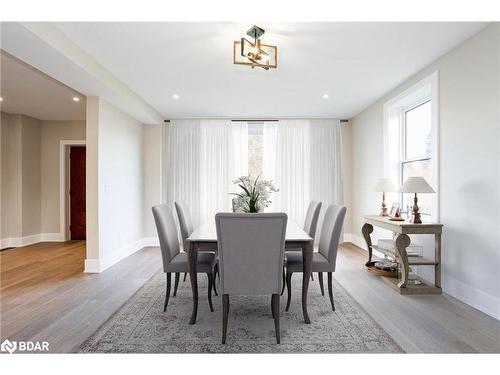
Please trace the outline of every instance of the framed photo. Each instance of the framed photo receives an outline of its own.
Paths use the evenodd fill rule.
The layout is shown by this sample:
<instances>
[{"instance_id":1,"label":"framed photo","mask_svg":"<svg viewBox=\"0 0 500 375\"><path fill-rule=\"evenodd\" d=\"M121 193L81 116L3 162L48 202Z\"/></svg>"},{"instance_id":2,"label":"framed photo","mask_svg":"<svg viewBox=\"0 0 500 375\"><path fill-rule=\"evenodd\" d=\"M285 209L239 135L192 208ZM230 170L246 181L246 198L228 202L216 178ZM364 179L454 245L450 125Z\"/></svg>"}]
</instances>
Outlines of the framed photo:
<instances>
[{"instance_id":1,"label":"framed photo","mask_svg":"<svg viewBox=\"0 0 500 375\"><path fill-rule=\"evenodd\" d=\"M392 204L389 214L390 217L395 217L399 216L399 214L400 204L396 202Z\"/></svg>"}]
</instances>

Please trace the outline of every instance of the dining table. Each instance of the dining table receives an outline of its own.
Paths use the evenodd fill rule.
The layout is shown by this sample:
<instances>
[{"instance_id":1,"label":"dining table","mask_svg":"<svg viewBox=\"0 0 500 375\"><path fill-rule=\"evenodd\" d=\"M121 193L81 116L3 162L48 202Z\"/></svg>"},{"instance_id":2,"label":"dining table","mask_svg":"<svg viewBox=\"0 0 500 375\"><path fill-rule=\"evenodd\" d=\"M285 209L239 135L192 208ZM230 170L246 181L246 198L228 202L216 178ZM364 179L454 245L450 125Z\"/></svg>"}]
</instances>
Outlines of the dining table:
<instances>
[{"instance_id":1,"label":"dining table","mask_svg":"<svg viewBox=\"0 0 500 375\"><path fill-rule=\"evenodd\" d=\"M217 251L217 236L215 219L203 224L196 228L187 239L188 247L186 250L188 257L188 270L191 284L193 301L192 312L189 324L196 324L198 305L197 259L199 251ZM302 309L304 321L307 325L311 323L307 309L307 298L309 282L311 277L314 240L305 231L292 221L288 219L285 238L285 251L301 251L303 258L302 304Z\"/></svg>"}]
</instances>

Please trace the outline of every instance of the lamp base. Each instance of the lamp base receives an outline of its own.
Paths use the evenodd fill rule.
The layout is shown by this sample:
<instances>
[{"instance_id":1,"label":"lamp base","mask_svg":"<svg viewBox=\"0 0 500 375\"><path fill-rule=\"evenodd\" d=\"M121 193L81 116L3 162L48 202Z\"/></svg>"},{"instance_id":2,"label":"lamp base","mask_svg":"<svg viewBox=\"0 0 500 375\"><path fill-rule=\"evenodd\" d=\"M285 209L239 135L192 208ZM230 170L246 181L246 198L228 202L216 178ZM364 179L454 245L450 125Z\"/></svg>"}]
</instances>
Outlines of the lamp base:
<instances>
[{"instance_id":1,"label":"lamp base","mask_svg":"<svg viewBox=\"0 0 500 375\"><path fill-rule=\"evenodd\" d=\"M379 216L389 216L388 212L387 211L387 207L385 201L385 193L384 191L382 198L381 210L379 214Z\"/></svg>"},{"instance_id":2,"label":"lamp base","mask_svg":"<svg viewBox=\"0 0 500 375\"><path fill-rule=\"evenodd\" d=\"M417 198L417 194L415 192L413 211L413 223L416 224L420 224L422 223L421 218L421 216L419 212L419 208L417 204L418 200Z\"/></svg>"}]
</instances>

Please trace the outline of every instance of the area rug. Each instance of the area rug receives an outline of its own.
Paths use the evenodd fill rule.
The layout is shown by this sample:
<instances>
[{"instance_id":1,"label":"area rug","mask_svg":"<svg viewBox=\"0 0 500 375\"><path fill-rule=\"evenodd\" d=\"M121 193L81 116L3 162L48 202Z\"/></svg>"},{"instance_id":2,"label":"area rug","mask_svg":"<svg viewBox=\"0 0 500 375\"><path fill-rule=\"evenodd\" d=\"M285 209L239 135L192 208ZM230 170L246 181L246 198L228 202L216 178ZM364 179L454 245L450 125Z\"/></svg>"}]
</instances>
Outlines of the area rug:
<instances>
[{"instance_id":1,"label":"area rug","mask_svg":"<svg viewBox=\"0 0 500 375\"><path fill-rule=\"evenodd\" d=\"M158 272L108 320L96 333L80 346L78 352L94 353L98 352L111 353L397 353L403 351L394 341L347 292L338 282L334 281L334 294L336 311L332 311L327 293L321 297L318 281L310 282L308 309L312 324L304 325L301 308L301 274L295 274L292 280L292 300L289 312L285 312L286 291L280 302L281 345L276 344L270 305L270 296L250 296L232 297L226 345L221 345L222 310L221 296L213 298L215 312L210 312L207 299L207 281L205 275L199 275L199 305L196 325L188 325L192 306L190 283L181 280L176 298L171 296L167 311L163 312L165 292L165 273Z\"/></svg>"}]
</instances>

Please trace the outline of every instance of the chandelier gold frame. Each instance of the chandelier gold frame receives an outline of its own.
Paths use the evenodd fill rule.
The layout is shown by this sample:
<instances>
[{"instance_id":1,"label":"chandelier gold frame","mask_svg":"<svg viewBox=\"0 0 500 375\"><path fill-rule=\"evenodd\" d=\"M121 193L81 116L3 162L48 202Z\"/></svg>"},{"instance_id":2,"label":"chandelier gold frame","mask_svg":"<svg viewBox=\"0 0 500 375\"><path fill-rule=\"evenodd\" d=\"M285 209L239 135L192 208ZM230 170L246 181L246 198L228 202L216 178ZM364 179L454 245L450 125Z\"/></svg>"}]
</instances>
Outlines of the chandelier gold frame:
<instances>
[{"instance_id":1,"label":"chandelier gold frame","mask_svg":"<svg viewBox=\"0 0 500 375\"><path fill-rule=\"evenodd\" d=\"M255 39L253 43L247 39L243 37L238 41L233 41L233 64L251 66L252 68L259 67L268 70L271 68L277 68L277 63L278 57L277 46L266 44L262 44L259 38L265 33L265 30L257 26L254 26L247 31L247 35ZM252 50L257 51L245 54L245 45L250 46ZM263 56L268 56L267 63L263 63L264 61ZM237 56L243 58L242 60L237 60Z\"/></svg>"}]
</instances>

